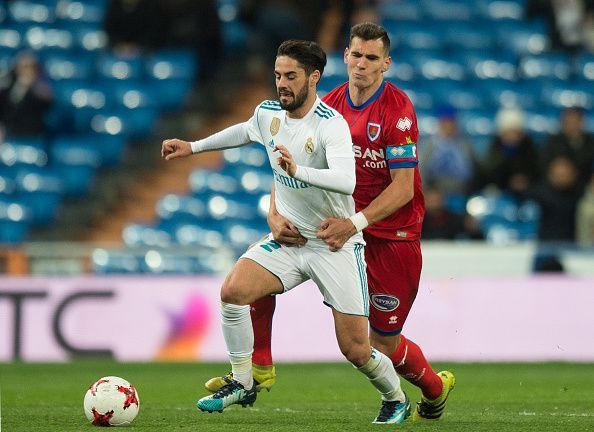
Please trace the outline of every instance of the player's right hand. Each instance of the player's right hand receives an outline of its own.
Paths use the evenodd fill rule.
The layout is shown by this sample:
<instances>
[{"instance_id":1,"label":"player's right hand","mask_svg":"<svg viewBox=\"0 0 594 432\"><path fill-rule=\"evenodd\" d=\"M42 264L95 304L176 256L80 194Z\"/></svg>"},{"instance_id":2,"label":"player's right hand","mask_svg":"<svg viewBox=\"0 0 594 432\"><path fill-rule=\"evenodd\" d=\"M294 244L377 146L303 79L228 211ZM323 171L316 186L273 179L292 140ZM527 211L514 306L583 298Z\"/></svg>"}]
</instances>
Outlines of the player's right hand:
<instances>
[{"instance_id":1,"label":"player's right hand","mask_svg":"<svg viewBox=\"0 0 594 432\"><path fill-rule=\"evenodd\" d=\"M191 145L189 142L178 139L167 139L162 142L162 149L161 153L162 157L166 160L170 160L175 158L184 157L188 156L192 154L192 150Z\"/></svg>"},{"instance_id":2,"label":"player's right hand","mask_svg":"<svg viewBox=\"0 0 594 432\"><path fill-rule=\"evenodd\" d=\"M286 246L295 246L300 247L305 245L308 239L301 235L299 231L290 221L280 214L276 212L269 214L267 220L275 241Z\"/></svg>"}]
</instances>

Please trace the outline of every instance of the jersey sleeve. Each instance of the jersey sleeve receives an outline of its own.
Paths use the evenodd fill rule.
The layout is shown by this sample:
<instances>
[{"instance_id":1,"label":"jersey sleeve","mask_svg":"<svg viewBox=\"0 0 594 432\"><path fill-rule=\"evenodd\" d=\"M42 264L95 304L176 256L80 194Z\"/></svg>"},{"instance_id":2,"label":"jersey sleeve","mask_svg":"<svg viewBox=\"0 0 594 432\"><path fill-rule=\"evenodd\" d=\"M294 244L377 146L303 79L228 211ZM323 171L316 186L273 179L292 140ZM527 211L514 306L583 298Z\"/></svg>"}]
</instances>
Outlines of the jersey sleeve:
<instances>
[{"instance_id":1,"label":"jersey sleeve","mask_svg":"<svg viewBox=\"0 0 594 432\"><path fill-rule=\"evenodd\" d=\"M262 124L262 113L261 107L264 102L256 107L253 115L250 119L246 121L248 134L250 139L252 142L263 143L262 134L260 130L260 124Z\"/></svg>"},{"instance_id":2,"label":"jersey sleeve","mask_svg":"<svg viewBox=\"0 0 594 432\"><path fill-rule=\"evenodd\" d=\"M341 115L330 119L326 124L322 130L323 135L321 140L324 142L327 160L334 158L354 158L353 146L352 139L348 125L345 119Z\"/></svg>"},{"instance_id":3,"label":"jersey sleeve","mask_svg":"<svg viewBox=\"0 0 594 432\"><path fill-rule=\"evenodd\" d=\"M392 110L386 125L388 129L387 134L386 159L390 169L411 168L418 165L417 145L419 136L416 113L410 100L404 95L404 103Z\"/></svg>"}]
</instances>

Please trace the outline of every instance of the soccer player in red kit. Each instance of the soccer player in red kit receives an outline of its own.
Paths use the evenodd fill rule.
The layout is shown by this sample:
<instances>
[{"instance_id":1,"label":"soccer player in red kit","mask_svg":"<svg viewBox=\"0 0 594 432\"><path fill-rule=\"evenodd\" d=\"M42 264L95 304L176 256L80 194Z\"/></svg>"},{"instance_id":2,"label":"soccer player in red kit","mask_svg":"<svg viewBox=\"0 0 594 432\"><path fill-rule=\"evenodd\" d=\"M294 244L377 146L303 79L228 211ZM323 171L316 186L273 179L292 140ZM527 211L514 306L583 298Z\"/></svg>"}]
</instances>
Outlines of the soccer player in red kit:
<instances>
[{"instance_id":1,"label":"soccer player in red kit","mask_svg":"<svg viewBox=\"0 0 594 432\"><path fill-rule=\"evenodd\" d=\"M349 125L354 145L357 183L353 194L357 213L346 219L326 219L321 226L317 236L328 244L331 250L338 250L354 234L363 230L365 242L370 306L371 345L391 358L397 373L421 389L422 395L413 414L413 420L438 419L443 412L448 395L455 385L454 375L450 371L434 372L418 345L404 337L401 332L418 290L422 264L420 243L421 229L424 213L424 202L418 165L417 149L418 135L417 118L412 104L404 92L382 78L392 62L389 53L390 41L385 29L371 22L355 25L351 30L349 47L345 50L344 59L347 66L349 81L333 90L323 98L324 102L341 113ZM270 389L276 378L271 354L271 329L275 303L274 297L265 297L252 305L252 319L255 337L253 360L255 378L262 388ZM282 243L300 246L305 240L293 225L277 213L272 200L268 221L275 239ZM206 383L206 388L214 392L227 377L216 377Z\"/></svg>"}]
</instances>

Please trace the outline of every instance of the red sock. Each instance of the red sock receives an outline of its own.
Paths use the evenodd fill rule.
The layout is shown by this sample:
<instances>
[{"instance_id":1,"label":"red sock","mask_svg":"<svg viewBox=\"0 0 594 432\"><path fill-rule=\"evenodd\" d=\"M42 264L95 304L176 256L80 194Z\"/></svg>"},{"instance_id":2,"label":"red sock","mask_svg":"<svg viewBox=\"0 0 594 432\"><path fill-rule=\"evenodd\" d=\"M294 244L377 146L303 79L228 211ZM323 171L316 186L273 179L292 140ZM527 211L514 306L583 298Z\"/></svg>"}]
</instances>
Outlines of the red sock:
<instances>
[{"instance_id":1,"label":"red sock","mask_svg":"<svg viewBox=\"0 0 594 432\"><path fill-rule=\"evenodd\" d=\"M435 373L427 361L418 345L401 335L401 341L395 351L390 357L398 374L416 386L420 388L424 396L429 399L434 399L438 397L442 390L443 384L440 377Z\"/></svg>"},{"instance_id":2,"label":"red sock","mask_svg":"<svg viewBox=\"0 0 594 432\"><path fill-rule=\"evenodd\" d=\"M252 358L253 363L260 366L267 366L273 364L271 350L271 344L272 322L274 312L276 304L276 300L275 296L265 296L250 305L251 318L254 332L254 350Z\"/></svg>"}]
</instances>

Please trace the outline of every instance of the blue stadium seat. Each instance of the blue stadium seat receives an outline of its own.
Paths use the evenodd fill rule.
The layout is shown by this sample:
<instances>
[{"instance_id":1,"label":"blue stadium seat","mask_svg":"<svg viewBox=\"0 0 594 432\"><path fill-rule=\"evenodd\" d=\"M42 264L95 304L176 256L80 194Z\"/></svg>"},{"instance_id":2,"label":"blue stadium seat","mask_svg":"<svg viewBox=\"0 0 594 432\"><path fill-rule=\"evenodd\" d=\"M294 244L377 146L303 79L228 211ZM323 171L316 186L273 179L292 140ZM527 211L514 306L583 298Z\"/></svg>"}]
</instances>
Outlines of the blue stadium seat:
<instances>
[{"instance_id":1,"label":"blue stadium seat","mask_svg":"<svg viewBox=\"0 0 594 432\"><path fill-rule=\"evenodd\" d=\"M495 1L491 0L475 0L473 3L478 16L491 20L522 20L524 16L525 5L527 0L499 0Z\"/></svg>"},{"instance_id":2,"label":"blue stadium seat","mask_svg":"<svg viewBox=\"0 0 594 432\"><path fill-rule=\"evenodd\" d=\"M436 108L435 96L431 93L429 89L425 89L413 84L403 83L402 84L395 82L407 95L413 104L416 110L430 111Z\"/></svg>"},{"instance_id":3,"label":"blue stadium seat","mask_svg":"<svg viewBox=\"0 0 594 432\"><path fill-rule=\"evenodd\" d=\"M270 232L270 230L263 218L262 223L251 223L247 224L240 221L231 221L225 226L224 233L226 241L232 248L235 252L236 256L239 256L248 249L249 246L260 239L266 234Z\"/></svg>"},{"instance_id":4,"label":"blue stadium seat","mask_svg":"<svg viewBox=\"0 0 594 432\"><path fill-rule=\"evenodd\" d=\"M236 194L235 196L216 194L207 199L206 205L207 212L212 219L221 220L233 219L235 220L250 221L259 217L257 206L254 202L255 198L250 198L243 194Z\"/></svg>"},{"instance_id":5,"label":"blue stadium seat","mask_svg":"<svg viewBox=\"0 0 594 432\"><path fill-rule=\"evenodd\" d=\"M93 271L97 274L136 274L140 272L140 264L141 258L130 252L116 251L108 251L104 249L95 249L91 255Z\"/></svg>"},{"instance_id":6,"label":"blue stadium seat","mask_svg":"<svg viewBox=\"0 0 594 432\"><path fill-rule=\"evenodd\" d=\"M469 2L462 0L420 0L423 7L425 16L434 20L470 20L473 15L473 7Z\"/></svg>"},{"instance_id":7,"label":"blue stadium seat","mask_svg":"<svg viewBox=\"0 0 594 432\"><path fill-rule=\"evenodd\" d=\"M557 108L578 107L588 110L594 108L594 87L591 83L586 81L582 82L569 82L557 80L550 80L543 83L542 92L541 96L545 106L549 106Z\"/></svg>"},{"instance_id":8,"label":"blue stadium seat","mask_svg":"<svg viewBox=\"0 0 594 432\"><path fill-rule=\"evenodd\" d=\"M89 81L94 77L95 71L94 57L87 55L83 55L69 51L65 51L61 53L56 53L43 61L44 68L49 78L55 81L64 80L85 80Z\"/></svg>"},{"instance_id":9,"label":"blue stadium seat","mask_svg":"<svg viewBox=\"0 0 594 432\"><path fill-rule=\"evenodd\" d=\"M433 93L434 101L436 107L448 105L453 107L458 110L468 110L488 108L489 106L485 102L484 96L479 93L475 87L463 82L444 79L438 79L430 81L426 81L422 83L418 83L424 90Z\"/></svg>"},{"instance_id":10,"label":"blue stadium seat","mask_svg":"<svg viewBox=\"0 0 594 432\"><path fill-rule=\"evenodd\" d=\"M156 205L156 211L161 220L161 226L165 225L174 226L191 223L195 223L204 220L208 218L205 202L199 198L188 196L184 196L173 194L167 194L160 199Z\"/></svg>"},{"instance_id":11,"label":"blue stadium seat","mask_svg":"<svg viewBox=\"0 0 594 432\"><path fill-rule=\"evenodd\" d=\"M438 119L433 110L429 109L430 110L420 109L417 108L416 111L419 131L420 137L433 135L438 132L439 123Z\"/></svg>"},{"instance_id":12,"label":"blue stadium seat","mask_svg":"<svg viewBox=\"0 0 594 432\"><path fill-rule=\"evenodd\" d=\"M529 79L538 78L554 78L564 80L566 80L570 78L572 71L572 63L571 58L568 54L556 53L542 53L542 54L531 56L526 56L521 59L519 66L519 70L522 76Z\"/></svg>"},{"instance_id":13,"label":"blue stadium seat","mask_svg":"<svg viewBox=\"0 0 594 432\"><path fill-rule=\"evenodd\" d=\"M470 78L479 79L500 79L513 80L517 79L516 54L508 52L500 53L495 51L481 50L466 50L452 55L467 66L467 73Z\"/></svg>"},{"instance_id":14,"label":"blue stadium seat","mask_svg":"<svg viewBox=\"0 0 594 432\"><path fill-rule=\"evenodd\" d=\"M38 226L47 226L54 222L59 207L61 203L64 190L64 183L61 177L47 170L35 172L22 172L17 175L16 182L17 191L16 195L24 205L25 205L31 210L31 223Z\"/></svg>"},{"instance_id":15,"label":"blue stadium seat","mask_svg":"<svg viewBox=\"0 0 594 432\"><path fill-rule=\"evenodd\" d=\"M84 145L80 146L73 142L68 143L63 141L61 142L55 142L51 149L52 168L63 178L65 196L70 197L81 197L87 194L91 185L94 180L97 168L101 165L101 158L100 154L96 149L90 148Z\"/></svg>"},{"instance_id":16,"label":"blue stadium seat","mask_svg":"<svg viewBox=\"0 0 594 432\"><path fill-rule=\"evenodd\" d=\"M32 145L18 144L14 141L7 141L0 145L0 167L8 168L8 171L12 171L13 175L21 169L41 169L47 165L48 159L47 153L43 150Z\"/></svg>"},{"instance_id":17,"label":"blue stadium seat","mask_svg":"<svg viewBox=\"0 0 594 432\"><path fill-rule=\"evenodd\" d=\"M386 29L389 33L392 41L396 50L408 49L413 50L438 50L442 48L443 44L443 39L442 30L438 22L431 26L419 26L417 23L403 22ZM398 51L394 53L397 55Z\"/></svg>"},{"instance_id":18,"label":"blue stadium seat","mask_svg":"<svg viewBox=\"0 0 594 432\"><path fill-rule=\"evenodd\" d=\"M192 87L192 83L185 79L171 79L163 80L151 79L149 82L149 86L153 89L156 95L158 95L158 104L164 111L175 111L182 107L186 100Z\"/></svg>"},{"instance_id":19,"label":"blue stadium seat","mask_svg":"<svg viewBox=\"0 0 594 432\"><path fill-rule=\"evenodd\" d=\"M560 111L557 109L550 109L542 108L537 110L526 110L525 115L525 129L529 134L538 139L542 138L549 135L556 134L560 128Z\"/></svg>"},{"instance_id":20,"label":"blue stadium seat","mask_svg":"<svg viewBox=\"0 0 594 432\"><path fill-rule=\"evenodd\" d=\"M188 50L165 50L161 51L157 51L145 59L145 70L148 77L158 80L166 80L177 79L191 81L195 79L199 66L195 54Z\"/></svg>"},{"instance_id":21,"label":"blue stadium seat","mask_svg":"<svg viewBox=\"0 0 594 432\"><path fill-rule=\"evenodd\" d=\"M495 110L469 110L467 111L460 111L458 115L458 122L464 133L470 136L492 136L495 131Z\"/></svg>"},{"instance_id":22,"label":"blue stadium seat","mask_svg":"<svg viewBox=\"0 0 594 432\"><path fill-rule=\"evenodd\" d=\"M187 256L155 250L149 250L140 261L140 272L150 274L182 274L187 275L208 272L201 263L197 257Z\"/></svg>"},{"instance_id":23,"label":"blue stadium seat","mask_svg":"<svg viewBox=\"0 0 594 432\"><path fill-rule=\"evenodd\" d=\"M0 48L6 49L10 49L12 53L21 48L24 42L23 36L17 28L5 26L4 23L0 29Z\"/></svg>"},{"instance_id":24,"label":"blue stadium seat","mask_svg":"<svg viewBox=\"0 0 594 432\"><path fill-rule=\"evenodd\" d=\"M30 226L31 210L18 200L10 198L5 199L0 195L0 244L18 244L23 242L26 238L30 231Z\"/></svg>"},{"instance_id":25,"label":"blue stadium seat","mask_svg":"<svg viewBox=\"0 0 594 432\"><path fill-rule=\"evenodd\" d=\"M80 25L80 23L96 24L98 26L102 25L107 8L107 0L60 0L57 5L56 14L59 22L63 25L69 25L71 24Z\"/></svg>"},{"instance_id":26,"label":"blue stadium seat","mask_svg":"<svg viewBox=\"0 0 594 432\"><path fill-rule=\"evenodd\" d=\"M383 24L386 28L391 25L388 21L394 21L393 25L398 25L399 22L406 21L412 21L416 22L421 21L424 17L424 11L422 6L418 0L402 0L397 2L380 2L378 6L378 15L383 18L382 26Z\"/></svg>"},{"instance_id":27,"label":"blue stadium seat","mask_svg":"<svg viewBox=\"0 0 594 432\"><path fill-rule=\"evenodd\" d=\"M531 109L538 108L541 103L540 97L542 85L541 80L532 80L516 82L500 79L491 79L487 80L475 80L472 85L485 100L492 108L505 107L521 107L525 109Z\"/></svg>"},{"instance_id":28,"label":"blue stadium seat","mask_svg":"<svg viewBox=\"0 0 594 432\"><path fill-rule=\"evenodd\" d=\"M496 43L494 35L486 29L491 24L482 22L453 22L447 24L445 28L445 43L448 50L455 53L464 50L485 50L490 51L495 49Z\"/></svg>"},{"instance_id":29,"label":"blue stadium seat","mask_svg":"<svg viewBox=\"0 0 594 432\"><path fill-rule=\"evenodd\" d=\"M547 50L550 45L549 31L545 22L541 20L524 21L508 20L499 21L495 30L497 35L499 44L502 51L514 53L518 55L539 54Z\"/></svg>"},{"instance_id":30,"label":"blue stadium seat","mask_svg":"<svg viewBox=\"0 0 594 432\"><path fill-rule=\"evenodd\" d=\"M428 80L441 79L456 81L460 81L464 80L466 75L465 64L454 57L443 54L436 55L432 53L420 52L412 59L415 69L416 75Z\"/></svg>"},{"instance_id":31,"label":"blue stadium seat","mask_svg":"<svg viewBox=\"0 0 594 432\"><path fill-rule=\"evenodd\" d=\"M15 191L15 180L10 176L3 174L0 170L0 199L12 195Z\"/></svg>"},{"instance_id":32,"label":"blue stadium seat","mask_svg":"<svg viewBox=\"0 0 594 432\"><path fill-rule=\"evenodd\" d=\"M55 21L56 0L39 0L35 1L29 0L15 0L8 3L9 18L15 22L30 23L51 23Z\"/></svg>"},{"instance_id":33,"label":"blue stadium seat","mask_svg":"<svg viewBox=\"0 0 594 432\"><path fill-rule=\"evenodd\" d=\"M139 55L131 56L129 57L106 52L101 55L98 60L98 75L104 79L125 80L139 80L143 78L144 74L143 58Z\"/></svg>"},{"instance_id":34,"label":"blue stadium seat","mask_svg":"<svg viewBox=\"0 0 594 432\"><path fill-rule=\"evenodd\" d=\"M111 94L111 100L116 107L122 107L130 109L143 108L158 108L159 97L154 90L146 83L133 80L113 81L109 80L99 85L106 88L108 93Z\"/></svg>"},{"instance_id":35,"label":"blue stadium seat","mask_svg":"<svg viewBox=\"0 0 594 432\"><path fill-rule=\"evenodd\" d=\"M70 147L90 149L99 153L102 167L112 167L118 165L121 161L122 156L126 145L126 141L122 135L82 134L84 135L58 135L53 140L52 146L61 147Z\"/></svg>"},{"instance_id":36,"label":"blue stadium seat","mask_svg":"<svg viewBox=\"0 0 594 432\"><path fill-rule=\"evenodd\" d=\"M576 62L576 75L583 80L594 81L594 54L583 53L577 57Z\"/></svg>"},{"instance_id":37,"label":"blue stadium seat","mask_svg":"<svg viewBox=\"0 0 594 432\"><path fill-rule=\"evenodd\" d=\"M39 51L40 55L47 57L49 54L44 51L55 52L59 52L63 50L69 50L74 48L75 44L74 36L71 31L43 25L36 25L28 28L25 33L23 33L25 45L34 50Z\"/></svg>"},{"instance_id":38,"label":"blue stadium seat","mask_svg":"<svg viewBox=\"0 0 594 432\"><path fill-rule=\"evenodd\" d=\"M140 247L144 246L157 247L169 247L172 243L172 235L167 231L155 226L144 224L132 223L123 228L122 237L125 245L129 247Z\"/></svg>"},{"instance_id":39,"label":"blue stadium seat","mask_svg":"<svg viewBox=\"0 0 594 432\"><path fill-rule=\"evenodd\" d=\"M215 194L234 194L240 190L239 183L237 179L231 176L222 174L215 171L204 169L195 169L190 175L188 179L191 190L193 194L202 199L206 199Z\"/></svg>"},{"instance_id":40,"label":"blue stadium seat","mask_svg":"<svg viewBox=\"0 0 594 432\"><path fill-rule=\"evenodd\" d=\"M4 1L2 0L0 2L0 23L4 23L6 19L7 15L6 7Z\"/></svg>"},{"instance_id":41,"label":"blue stadium seat","mask_svg":"<svg viewBox=\"0 0 594 432\"><path fill-rule=\"evenodd\" d=\"M108 42L107 34L102 29L98 29L92 26L86 26L82 27L77 24L72 30L74 37L75 44L80 50L92 52L100 52L107 48Z\"/></svg>"},{"instance_id":42,"label":"blue stadium seat","mask_svg":"<svg viewBox=\"0 0 594 432\"><path fill-rule=\"evenodd\" d=\"M265 172L260 170L248 169L240 169L236 171L240 186L242 191L247 194L260 196L261 194L270 193L274 178L271 171Z\"/></svg>"},{"instance_id":43,"label":"blue stadium seat","mask_svg":"<svg viewBox=\"0 0 594 432\"><path fill-rule=\"evenodd\" d=\"M192 224L186 224L180 225L175 228L174 237L175 241L181 245L186 246L196 246L212 248L221 248L224 244L224 239L221 233L222 230L212 229L206 228L196 223Z\"/></svg>"}]
</instances>

